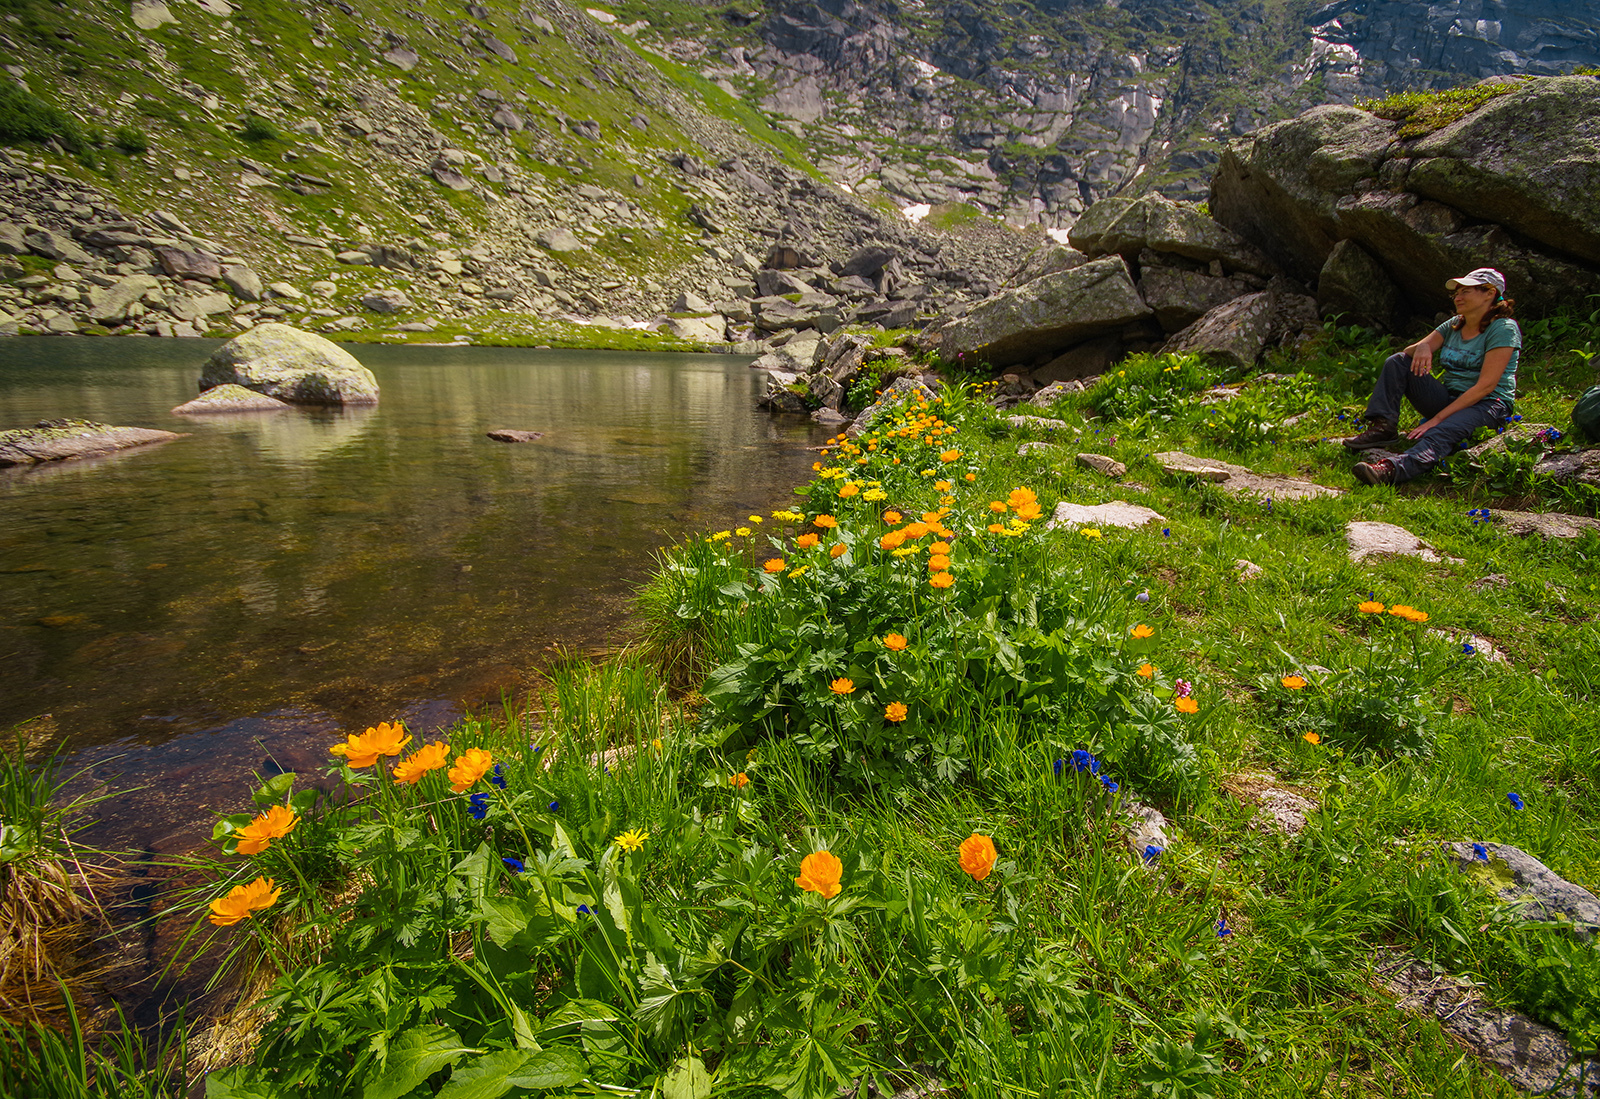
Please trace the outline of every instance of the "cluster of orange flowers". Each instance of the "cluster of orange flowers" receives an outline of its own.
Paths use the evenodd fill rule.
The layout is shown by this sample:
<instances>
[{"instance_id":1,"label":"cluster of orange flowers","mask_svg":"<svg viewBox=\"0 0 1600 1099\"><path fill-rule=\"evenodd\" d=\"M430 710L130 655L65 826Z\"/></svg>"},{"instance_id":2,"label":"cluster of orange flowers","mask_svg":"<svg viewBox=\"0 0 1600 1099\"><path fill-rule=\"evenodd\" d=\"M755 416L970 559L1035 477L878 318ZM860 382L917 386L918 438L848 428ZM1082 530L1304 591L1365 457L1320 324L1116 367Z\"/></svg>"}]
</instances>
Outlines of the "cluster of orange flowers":
<instances>
[{"instance_id":1,"label":"cluster of orange flowers","mask_svg":"<svg viewBox=\"0 0 1600 1099\"><path fill-rule=\"evenodd\" d=\"M795 879L795 885L804 891L817 893L826 899L831 899L841 891L842 862L828 850L821 850L807 855L801 860L800 873ZM990 836L974 833L960 844L957 861L961 869L976 881L986 880L997 862L997 850Z\"/></svg>"},{"instance_id":2,"label":"cluster of orange flowers","mask_svg":"<svg viewBox=\"0 0 1600 1099\"><path fill-rule=\"evenodd\" d=\"M448 745L436 740L424 746L396 764L392 771L394 779L401 784L416 784L429 772L451 765L447 774L454 792L461 793L482 779L494 766L492 754L480 748L469 748L450 765ZM399 756L412 739L399 723L382 723L359 734L350 734L344 743L334 745L330 750L331 754L344 757L347 766L354 768L373 766L382 757Z\"/></svg>"},{"instance_id":3,"label":"cluster of orange flowers","mask_svg":"<svg viewBox=\"0 0 1600 1099\"><path fill-rule=\"evenodd\" d=\"M254 882L234 887L226 896L210 902L210 922L217 926L231 926L275 904L281 893L271 878L258 877Z\"/></svg>"},{"instance_id":4,"label":"cluster of orange flowers","mask_svg":"<svg viewBox=\"0 0 1600 1099\"><path fill-rule=\"evenodd\" d=\"M885 426L863 436L858 444L842 434L829 440L820 454L826 458L835 448L842 459L852 460L858 465L868 464L868 455L880 450L881 444L901 439L918 440L929 446L936 445L942 437L955 434L957 429L932 412L932 404L941 403L941 399L936 398L933 402L923 399L907 403L900 413ZM940 456L942 462L956 461L961 456L958 450L944 450ZM901 464L902 459L897 455L890 455L892 464Z\"/></svg>"},{"instance_id":5,"label":"cluster of orange flowers","mask_svg":"<svg viewBox=\"0 0 1600 1099\"><path fill-rule=\"evenodd\" d=\"M1359 603L1357 609L1360 613L1377 615L1387 612L1392 615L1414 623L1422 623L1429 620L1430 615L1411 606L1404 604L1397 604L1387 608L1381 601L1369 600Z\"/></svg>"},{"instance_id":6,"label":"cluster of orange flowers","mask_svg":"<svg viewBox=\"0 0 1600 1099\"><path fill-rule=\"evenodd\" d=\"M1042 517L1042 509L1033 490L1025 487L1019 487L1012 490L1005 501L993 500L988 503L988 508L998 516L1011 512L1012 518L1008 524L999 522L991 523L987 528L991 533L1015 537L1028 530L1031 523Z\"/></svg>"}]
</instances>

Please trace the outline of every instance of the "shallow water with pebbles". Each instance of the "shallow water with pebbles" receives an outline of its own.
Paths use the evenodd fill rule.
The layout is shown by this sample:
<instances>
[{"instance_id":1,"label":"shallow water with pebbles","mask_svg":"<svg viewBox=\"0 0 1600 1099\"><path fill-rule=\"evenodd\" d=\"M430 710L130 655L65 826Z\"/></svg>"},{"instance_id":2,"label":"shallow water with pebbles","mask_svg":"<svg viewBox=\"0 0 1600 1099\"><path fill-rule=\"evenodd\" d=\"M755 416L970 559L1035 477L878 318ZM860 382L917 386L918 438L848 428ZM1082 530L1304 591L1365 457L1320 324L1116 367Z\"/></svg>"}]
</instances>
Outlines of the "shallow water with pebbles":
<instances>
[{"instance_id":1,"label":"shallow water with pebbles","mask_svg":"<svg viewBox=\"0 0 1600 1099\"><path fill-rule=\"evenodd\" d=\"M108 802L89 841L172 850L245 800L251 773L321 766L329 739L344 730L402 717L419 734L447 725L464 710L518 691L553 646L601 650L625 637L631 596L661 546L690 532L740 525L747 514L779 507L808 475L816 434L805 420L775 420L754 407L761 379L741 357L475 348L354 348L383 388L377 408L175 417L168 410L194 396L196 376L216 341L16 339L0 342L0 429L65 416L192 433L168 444L0 475L0 730L22 722L35 743L66 743L109 789L146 785L137 802ZM537 441L507 445L485 437L496 427L544 432Z\"/></svg>"}]
</instances>

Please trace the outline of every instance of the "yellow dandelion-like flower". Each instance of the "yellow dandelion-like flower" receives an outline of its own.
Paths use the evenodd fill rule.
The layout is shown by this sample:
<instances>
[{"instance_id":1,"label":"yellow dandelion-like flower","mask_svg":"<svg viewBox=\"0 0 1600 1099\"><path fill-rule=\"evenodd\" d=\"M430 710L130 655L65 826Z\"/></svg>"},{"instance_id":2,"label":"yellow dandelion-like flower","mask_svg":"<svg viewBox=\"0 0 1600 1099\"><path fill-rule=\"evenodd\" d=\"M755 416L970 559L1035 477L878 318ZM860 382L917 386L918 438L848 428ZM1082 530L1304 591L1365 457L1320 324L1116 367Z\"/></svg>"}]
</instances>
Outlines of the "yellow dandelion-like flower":
<instances>
[{"instance_id":1,"label":"yellow dandelion-like flower","mask_svg":"<svg viewBox=\"0 0 1600 1099\"><path fill-rule=\"evenodd\" d=\"M615 837L612 842L619 848L626 852L638 851L642 848L645 842L649 837L649 833L641 830L633 829L622 833Z\"/></svg>"}]
</instances>

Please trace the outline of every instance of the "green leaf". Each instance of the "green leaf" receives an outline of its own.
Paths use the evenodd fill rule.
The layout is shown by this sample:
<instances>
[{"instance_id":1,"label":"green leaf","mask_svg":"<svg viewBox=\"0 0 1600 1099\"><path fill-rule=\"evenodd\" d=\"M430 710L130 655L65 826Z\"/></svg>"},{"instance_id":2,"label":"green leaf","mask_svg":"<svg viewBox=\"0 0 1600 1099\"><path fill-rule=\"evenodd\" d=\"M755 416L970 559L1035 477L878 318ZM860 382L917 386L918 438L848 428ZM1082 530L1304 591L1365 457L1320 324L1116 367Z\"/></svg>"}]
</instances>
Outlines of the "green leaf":
<instances>
[{"instance_id":1,"label":"green leaf","mask_svg":"<svg viewBox=\"0 0 1600 1099\"><path fill-rule=\"evenodd\" d=\"M699 1057L687 1056L676 1063L661 1080L664 1099L706 1099L712 1091L712 1078Z\"/></svg>"},{"instance_id":2,"label":"green leaf","mask_svg":"<svg viewBox=\"0 0 1600 1099\"><path fill-rule=\"evenodd\" d=\"M521 900L513 898L491 898L483 899L479 909L486 921L486 930L491 940L497 945L503 947L509 946L515 937L527 930L530 914Z\"/></svg>"},{"instance_id":3,"label":"green leaf","mask_svg":"<svg viewBox=\"0 0 1600 1099\"><path fill-rule=\"evenodd\" d=\"M297 776L292 772L284 772L272 778L253 793L252 798L259 807L266 808L281 802L292 788Z\"/></svg>"},{"instance_id":4,"label":"green leaf","mask_svg":"<svg viewBox=\"0 0 1600 1099\"><path fill-rule=\"evenodd\" d=\"M459 1060L462 1055L479 1051L463 1046L455 1030L441 1026L430 1025L411 1028L395 1037L388 1045L388 1055L380 1073L366 1084L363 1090L363 1099L400 1099L438 1070Z\"/></svg>"},{"instance_id":5,"label":"green leaf","mask_svg":"<svg viewBox=\"0 0 1600 1099\"><path fill-rule=\"evenodd\" d=\"M285 1093L268 1081L248 1078L254 1066L239 1066L207 1074L205 1081L205 1099L277 1099Z\"/></svg>"},{"instance_id":6,"label":"green leaf","mask_svg":"<svg viewBox=\"0 0 1600 1099\"><path fill-rule=\"evenodd\" d=\"M588 1071L587 1062L578 1051L568 1048L545 1049L533 1055L522 1068L510 1076L509 1081L513 1086L534 1089L569 1087L582 1083Z\"/></svg>"},{"instance_id":7,"label":"green leaf","mask_svg":"<svg viewBox=\"0 0 1600 1099\"><path fill-rule=\"evenodd\" d=\"M569 1002L545 1017L542 1021L541 1034L560 1027L592 1021L616 1021L622 1018L617 1009L606 1003L585 999L577 999Z\"/></svg>"},{"instance_id":8,"label":"green leaf","mask_svg":"<svg viewBox=\"0 0 1600 1099\"><path fill-rule=\"evenodd\" d=\"M492 1052L473 1059L455 1068L450 1078L438 1093L437 1099L496 1099L515 1086L511 1077L520 1071L535 1054L519 1049Z\"/></svg>"}]
</instances>

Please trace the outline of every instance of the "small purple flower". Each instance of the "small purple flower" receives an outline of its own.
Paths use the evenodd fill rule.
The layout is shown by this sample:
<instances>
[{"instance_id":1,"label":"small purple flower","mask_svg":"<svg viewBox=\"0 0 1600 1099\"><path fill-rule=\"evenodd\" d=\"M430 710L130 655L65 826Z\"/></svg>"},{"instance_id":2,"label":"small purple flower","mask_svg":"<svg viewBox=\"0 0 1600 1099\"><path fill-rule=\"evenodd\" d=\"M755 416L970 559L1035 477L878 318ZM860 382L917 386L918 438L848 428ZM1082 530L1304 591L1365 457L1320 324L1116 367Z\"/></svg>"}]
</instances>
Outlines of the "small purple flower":
<instances>
[{"instance_id":1,"label":"small purple flower","mask_svg":"<svg viewBox=\"0 0 1600 1099\"><path fill-rule=\"evenodd\" d=\"M1148 844L1144 849L1142 853L1142 859L1147 864L1153 864L1164 852L1164 847L1154 844Z\"/></svg>"},{"instance_id":2,"label":"small purple flower","mask_svg":"<svg viewBox=\"0 0 1600 1099\"><path fill-rule=\"evenodd\" d=\"M515 874L522 874L524 871L524 864L521 860L514 857L507 856L502 858L503 864Z\"/></svg>"},{"instance_id":3,"label":"small purple flower","mask_svg":"<svg viewBox=\"0 0 1600 1099\"><path fill-rule=\"evenodd\" d=\"M1470 642L1462 642L1462 653L1465 655L1474 655L1477 651L1476 647Z\"/></svg>"},{"instance_id":4,"label":"small purple flower","mask_svg":"<svg viewBox=\"0 0 1600 1099\"><path fill-rule=\"evenodd\" d=\"M1136 595L1136 602L1143 604L1148 603L1150 598L1148 591L1142 591Z\"/></svg>"},{"instance_id":5,"label":"small purple flower","mask_svg":"<svg viewBox=\"0 0 1600 1099\"><path fill-rule=\"evenodd\" d=\"M489 806L489 795L485 791L470 795L468 813L476 820L484 820Z\"/></svg>"},{"instance_id":6,"label":"small purple flower","mask_svg":"<svg viewBox=\"0 0 1600 1099\"><path fill-rule=\"evenodd\" d=\"M1192 684L1185 680L1179 679L1174 682L1174 690L1177 698L1186 698L1190 696L1192 692Z\"/></svg>"},{"instance_id":7,"label":"small purple flower","mask_svg":"<svg viewBox=\"0 0 1600 1099\"><path fill-rule=\"evenodd\" d=\"M1472 843L1471 845L1474 856L1477 860L1488 861L1488 853L1486 847L1479 843Z\"/></svg>"},{"instance_id":8,"label":"small purple flower","mask_svg":"<svg viewBox=\"0 0 1600 1099\"><path fill-rule=\"evenodd\" d=\"M1072 752L1074 770L1078 773L1088 772L1092 774L1097 774L1100 766L1099 762L1092 754L1085 750L1079 749Z\"/></svg>"},{"instance_id":9,"label":"small purple flower","mask_svg":"<svg viewBox=\"0 0 1600 1099\"><path fill-rule=\"evenodd\" d=\"M1167 538L1171 538L1171 532L1170 528L1165 528L1165 526L1162 530L1163 537Z\"/></svg>"},{"instance_id":10,"label":"small purple flower","mask_svg":"<svg viewBox=\"0 0 1600 1099\"><path fill-rule=\"evenodd\" d=\"M1514 792L1508 792L1506 795L1513 809L1521 812L1524 808L1524 802L1521 796Z\"/></svg>"}]
</instances>

